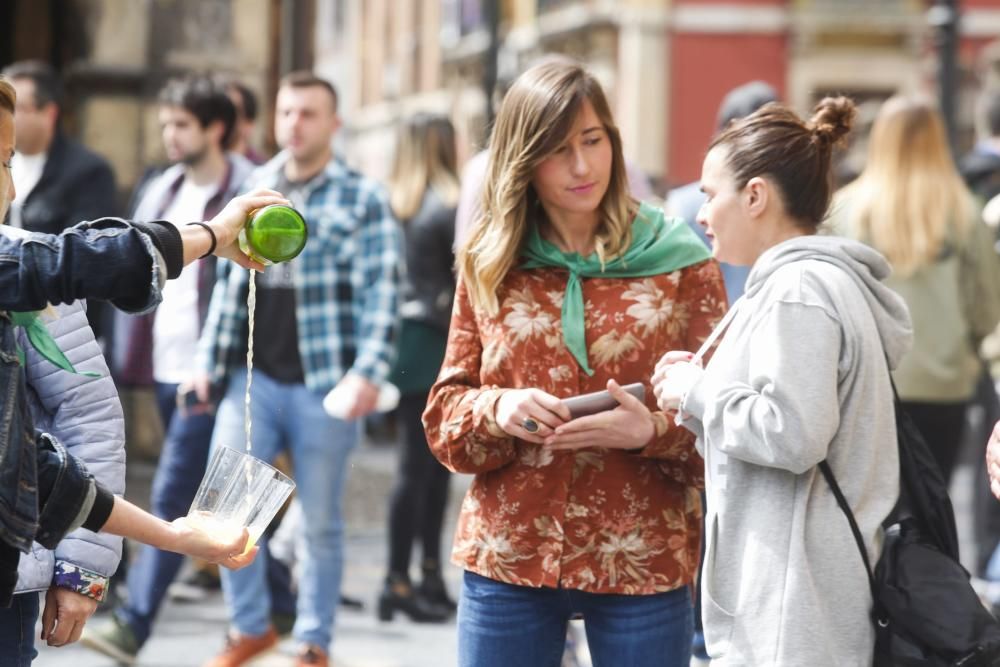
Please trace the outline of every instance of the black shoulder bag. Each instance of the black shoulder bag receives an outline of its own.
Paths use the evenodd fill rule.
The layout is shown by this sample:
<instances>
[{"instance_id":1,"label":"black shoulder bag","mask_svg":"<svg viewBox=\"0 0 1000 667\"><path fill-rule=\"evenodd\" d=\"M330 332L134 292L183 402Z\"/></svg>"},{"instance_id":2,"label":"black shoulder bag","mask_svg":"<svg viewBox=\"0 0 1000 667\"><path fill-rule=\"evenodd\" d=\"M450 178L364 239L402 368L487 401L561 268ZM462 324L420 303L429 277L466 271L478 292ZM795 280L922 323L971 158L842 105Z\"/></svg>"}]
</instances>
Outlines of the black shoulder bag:
<instances>
[{"instance_id":1,"label":"black shoulder bag","mask_svg":"<svg viewBox=\"0 0 1000 667\"><path fill-rule=\"evenodd\" d=\"M969 574L958 561L958 543L953 510L942 474L921 435L902 408L893 383L900 468L900 496L896 506L883 523L885 538L883 551L873 571L855 518L827 462L820 462L819 467L849 523L867 572L874 602L872 615L876 633L874 667L986 667L1000 665L1000 624L986 609L971 586Z\"/></svg>"}]
</instances>

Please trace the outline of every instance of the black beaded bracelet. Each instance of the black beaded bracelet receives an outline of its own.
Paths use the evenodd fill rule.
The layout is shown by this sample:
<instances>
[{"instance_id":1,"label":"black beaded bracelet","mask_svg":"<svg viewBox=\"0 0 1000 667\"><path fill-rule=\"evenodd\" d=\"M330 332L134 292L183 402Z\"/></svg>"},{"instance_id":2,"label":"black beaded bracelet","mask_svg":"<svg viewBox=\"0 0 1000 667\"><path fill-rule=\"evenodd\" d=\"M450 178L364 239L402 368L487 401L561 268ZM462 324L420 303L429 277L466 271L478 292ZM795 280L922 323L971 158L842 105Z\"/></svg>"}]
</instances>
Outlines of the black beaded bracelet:
<instances>
[{"instance_id":1,"label":"black beaded bracelet","mask_svg":"<svg viewBox=\"0 0 1000 667\"><path fill-rule=\"evenodd\" d=\"M197 259L202 259L211 256L217 248L217 238L214 232L209 225L204 222L191 222L187 225L196 225L205 229L209 234L211 238L211 245L206 253Z\"/></svg>"}]
</instances>

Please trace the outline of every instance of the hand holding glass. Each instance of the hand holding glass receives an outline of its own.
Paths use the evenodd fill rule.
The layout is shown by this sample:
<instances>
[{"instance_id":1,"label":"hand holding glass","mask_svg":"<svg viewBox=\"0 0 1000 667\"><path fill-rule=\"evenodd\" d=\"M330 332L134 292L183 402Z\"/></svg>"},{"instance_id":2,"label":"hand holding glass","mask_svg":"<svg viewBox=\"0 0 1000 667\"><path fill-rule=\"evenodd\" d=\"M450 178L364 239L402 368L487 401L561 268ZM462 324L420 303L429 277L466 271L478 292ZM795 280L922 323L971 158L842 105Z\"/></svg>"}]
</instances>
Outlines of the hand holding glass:
<instances>
[{"instance_id":1,"label":"hand holding glass","mask_svg":"<svg viewBox=\"0 0 1000 667\"><path fill-rule=\"evenodd\" d=\"M216 449L186 518L188 524L223 541L230 541L246 528L250 534L244 554L250 551L295 487L295 482L275 468L248 454L224 446Z\"/></svg>"}]
</instances>

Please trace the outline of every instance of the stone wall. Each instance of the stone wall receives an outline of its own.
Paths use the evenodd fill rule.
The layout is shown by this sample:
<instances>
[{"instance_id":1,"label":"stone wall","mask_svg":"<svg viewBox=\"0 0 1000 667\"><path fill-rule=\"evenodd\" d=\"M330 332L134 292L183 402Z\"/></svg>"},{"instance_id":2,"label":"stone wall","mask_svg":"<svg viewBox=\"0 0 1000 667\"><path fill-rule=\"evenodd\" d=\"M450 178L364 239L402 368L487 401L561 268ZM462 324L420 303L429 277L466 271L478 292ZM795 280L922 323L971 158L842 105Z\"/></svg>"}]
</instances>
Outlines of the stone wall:
<instances>
[{"instance_id":1,"label":"stone wall","mask_svg":"<svg viewBox=\"0 0 1000 667\"><path fill-rule=\"evenodd\" d=\"M156 116L156 94L169 78L188 71L209 72L236 76L258 94L261 110L258 125L257 146L267 145L270 101L276 76L274 25L282 0L69 0L73 15L80 20L63 27L81 47L62 66L70 95L67 121L70 132L111 161L124 199L146 167L164 160Z\"/></svg>"}]
</instances>

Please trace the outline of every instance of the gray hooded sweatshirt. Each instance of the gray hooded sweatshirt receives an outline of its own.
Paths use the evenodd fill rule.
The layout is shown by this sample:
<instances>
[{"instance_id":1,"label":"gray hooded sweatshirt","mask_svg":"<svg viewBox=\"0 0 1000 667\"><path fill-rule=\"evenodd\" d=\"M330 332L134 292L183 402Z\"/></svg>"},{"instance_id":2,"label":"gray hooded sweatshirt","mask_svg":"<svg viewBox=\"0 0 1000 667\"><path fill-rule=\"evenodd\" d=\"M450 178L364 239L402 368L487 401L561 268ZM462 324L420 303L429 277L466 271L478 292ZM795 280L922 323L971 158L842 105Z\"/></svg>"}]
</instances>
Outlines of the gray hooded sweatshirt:
<instances>
[{"instance_id":1,"label":"gray hooded sweatshirt","mask_svg":"<svg viewBox=\"0 0 1000 667\"><path fill-rule=\"evenodd\" d=\"M886 360L894 368L912 341L910 320L904 301L881 283L891 271L883 256L863 244L843 238L806 236L784 241L765 252L753 266L742 298L706 371L688 393L680 407L706 461L706 550L702 582L702 609L706 639L713 665L851 667L870 665L874 641L869 583L848 523L816 464L828 460L854 513L874 565L882 546L881 523L895 504L899 490L898 456L893 401Z\"/></svg>"}]
</instances>

